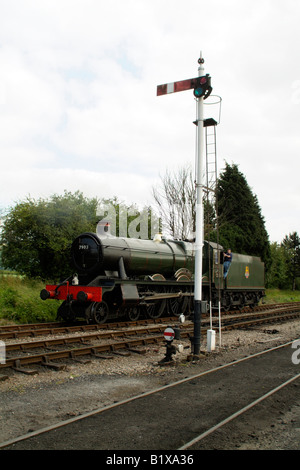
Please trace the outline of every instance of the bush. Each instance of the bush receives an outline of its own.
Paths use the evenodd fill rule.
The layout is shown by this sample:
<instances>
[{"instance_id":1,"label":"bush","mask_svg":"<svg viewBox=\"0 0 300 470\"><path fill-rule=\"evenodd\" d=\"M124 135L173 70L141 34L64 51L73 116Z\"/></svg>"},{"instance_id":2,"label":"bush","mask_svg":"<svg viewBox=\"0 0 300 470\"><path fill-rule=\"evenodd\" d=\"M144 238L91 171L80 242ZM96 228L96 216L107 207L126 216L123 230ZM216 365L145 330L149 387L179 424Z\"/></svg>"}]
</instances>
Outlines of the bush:
<instances>
[{"instance_id":1,"label":"bush","mask_svg":"<svg viewBox=\"0 0 300 470\"><path fill-rule=\"evenodd\" d=\"M266 296L264 299L264 303L270 304L273 303L280 303L295 302L299 302L300 300L300 291L285 290L275 289L266 289Z\"/></svg>"},{"instance_id":2,"label":"bush","mask_svg":"<svg viewBox=\"0 0 300 470\"><path fill-rule=\"evenodd\" d=\"M59 305L59 301L44 301L40 299L40 291L44 288L44 284L38 281L28 279L21 276L4 275L0 274L0 319L4 324L4 320L7 320L18 323L29 323L55 321L57 309Z\"/></svg>"}]
</instances>

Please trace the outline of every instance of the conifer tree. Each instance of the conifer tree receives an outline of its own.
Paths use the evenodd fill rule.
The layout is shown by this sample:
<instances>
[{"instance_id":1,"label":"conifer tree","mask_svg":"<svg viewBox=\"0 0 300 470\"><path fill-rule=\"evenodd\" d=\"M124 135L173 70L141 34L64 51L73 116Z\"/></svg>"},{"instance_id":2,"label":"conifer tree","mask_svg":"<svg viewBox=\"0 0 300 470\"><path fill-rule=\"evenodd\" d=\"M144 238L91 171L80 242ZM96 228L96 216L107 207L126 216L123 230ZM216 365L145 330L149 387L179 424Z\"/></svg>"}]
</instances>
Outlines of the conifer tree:
<instances>
[{"instance_id":1,"label":"conifer tree","mask_svg":"<svg viewBox=\"0 0 300 470\"><path fill-rule=\"evenodd\" d=\"M234 251L255 256L260 256L267 265L270 259L270 245L264 221L258 201L257 197L252 192L247 182L245 177L239 170L236 164L229 165L227 162L226 167L218 179L217 192L218 204L219 226L220 243L226 248L230 248Z\"/></svg>"},{"instance_id":2,"label":"conifer tree","mask_svg":"<svg viewBox=\"0 0 300 470\"><path fill-rule=\"evenodd\" d=\"M289 233L289 236L286 235L282 242L281 246L283 247L286 255L286 263L288 271L289 279L291 279L291 284L292 290L296 290L296 281L300 276L300 238L297 232Z\"/></svg>"}]
</instances>

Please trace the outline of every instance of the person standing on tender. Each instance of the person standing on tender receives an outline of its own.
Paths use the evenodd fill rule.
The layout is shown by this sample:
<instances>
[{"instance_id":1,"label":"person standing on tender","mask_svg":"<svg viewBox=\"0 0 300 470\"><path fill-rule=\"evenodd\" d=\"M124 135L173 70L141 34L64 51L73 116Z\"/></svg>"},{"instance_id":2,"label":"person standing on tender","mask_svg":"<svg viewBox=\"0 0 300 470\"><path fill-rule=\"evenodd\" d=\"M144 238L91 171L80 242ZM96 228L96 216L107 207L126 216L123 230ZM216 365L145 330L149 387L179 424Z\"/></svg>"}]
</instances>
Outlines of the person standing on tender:
<instances>
[{"instance_id":1,"label":"person standing on tender","mask_svg":"<svg viewBox=\"0 0 300 470\"><path fill-rule=\"evenodd\" d=\"M231 249L228 249L226 253L224 253L224 261L223 265L224 271L224 280L227 277L229 268L232 261L232 256Z\"/></svg>"}]
</instances>

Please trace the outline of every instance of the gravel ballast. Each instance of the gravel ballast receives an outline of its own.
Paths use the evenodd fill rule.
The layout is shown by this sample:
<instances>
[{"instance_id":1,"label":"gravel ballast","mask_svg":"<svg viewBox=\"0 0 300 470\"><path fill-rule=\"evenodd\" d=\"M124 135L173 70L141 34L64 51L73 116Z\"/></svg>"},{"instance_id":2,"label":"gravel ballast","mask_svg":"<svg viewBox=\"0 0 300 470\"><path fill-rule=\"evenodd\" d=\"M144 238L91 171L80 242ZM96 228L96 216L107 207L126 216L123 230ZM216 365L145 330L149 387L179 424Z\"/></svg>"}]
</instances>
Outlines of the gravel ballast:
<instances>
[{"instance_id":1,"label":"gravel ballast","mask_svg":"<svg viewBox=\"0 0 300 470\"><path fill-rule=\"evenodd\" d=\"M216 334L216 349L210 353L206 353L206 337L201 337L201 350L203 354L199 361L186 361L190 351L190 344L188 340L174 341L174 344L183 344L183 351L174 355L174 365L159 364L165 354L165 343L144 347L148 350L145 355L132 354L128 357L116 356L111 360L92 359L90 363L84 365L66 360L66 369L58 372L38 366L39 375L29 376L10 370L6 372L9 378L0 382L1 401L0 410L0 443L27 433L111 404L172 382L238 359L262 350L300 338L300 319L288 322L256 327L249 330L236 330L222 333L222 344L219 346L219 338ZM288 448L299 449L300 417L300 399L299 404L287 410L266 429L258 430L259 439L243 443L243 449L275 449Z\"/></svg>"}]
</instances>

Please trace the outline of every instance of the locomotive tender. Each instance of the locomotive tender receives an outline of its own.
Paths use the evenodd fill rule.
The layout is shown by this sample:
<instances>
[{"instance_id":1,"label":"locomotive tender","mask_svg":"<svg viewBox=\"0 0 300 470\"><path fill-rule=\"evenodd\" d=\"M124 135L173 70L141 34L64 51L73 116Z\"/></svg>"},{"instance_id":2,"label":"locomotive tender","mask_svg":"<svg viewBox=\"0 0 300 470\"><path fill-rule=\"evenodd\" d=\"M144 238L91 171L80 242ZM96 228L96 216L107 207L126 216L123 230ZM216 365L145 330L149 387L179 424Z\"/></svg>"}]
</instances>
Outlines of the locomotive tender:
<instances>
[{"instance_id":1,"label":"locomotive tender","mask_svg":"<svg viewBox=\"0 0 300 470\"><path fill-rule=\"evenodd\" d=\"M65 320L72 320L79 317L84 318L89 322L103 323L107 320L124 316L131 320L137 320L142 313L151 318L158 318L163 315L178 315L182 313L187 316L193 312L194 272L195 248L193 243L185 241L167 240L159 236L151 240L117 237L107 234L83 233L74 240L71 250L71 258L77 273L58 285L47 285L40 295L43 300L50 299L64 300L57 310L58 318ZM217 307L220 299L221 307L227 310L235 307L240 309L246 305L255 306L264 295L264 265L260 258L234 253L226 282L223 278L223 247L212 242L204 241L203 258L202 300L211 300L213 307Z\"/></svg>"}]
</instances>

